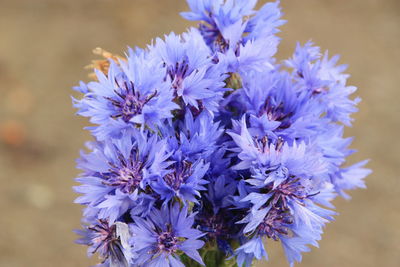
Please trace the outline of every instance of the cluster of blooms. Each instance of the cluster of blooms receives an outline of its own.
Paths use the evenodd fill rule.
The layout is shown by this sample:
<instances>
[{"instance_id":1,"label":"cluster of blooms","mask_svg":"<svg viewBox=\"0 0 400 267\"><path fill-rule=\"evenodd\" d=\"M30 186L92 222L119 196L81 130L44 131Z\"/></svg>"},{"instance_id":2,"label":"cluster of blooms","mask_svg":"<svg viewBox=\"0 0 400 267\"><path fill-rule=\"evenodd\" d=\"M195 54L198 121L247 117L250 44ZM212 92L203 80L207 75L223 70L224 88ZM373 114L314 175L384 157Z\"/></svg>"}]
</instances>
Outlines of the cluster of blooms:
<instances>
[{"instance_id":1,"label":"cluster of blooms","mask_svg":"<svg viewBox=\"0 0 400 267\"><path fill-rule=\"evenodd\" d=\"M89 246L89 254L98 253L102 261L99 266L123 267L136 266L251 266L255 259L268 258L264 243L273 240L281 243L290 264L301 261L302 253L308 251L310 245L317 246L325 225L335 214L331 201L338 195L348 197L344 191L365 186L362 179L371 172L364 167L366 161L344 168L345 158L354 152L348 148L352 138L343 138L344 127L351 125L351 114L357 110L355 106L361 100L349 98L357 88L345 85L348 75L343 73L345 66L337 65L338 57L330 58L310 42L297 46L292 57L280 63L274 58L280 39L276 36L282 23L279 2L268 3L255 12L256 0L187 0L192 11L181 14L188 20L200 21L199 26L179 35L173 33L155 41L145 49L130 49L125 57L112 57L101 70L95 70L96 79L88 83L82 83L75 89L84 95L81 100L73 99L79 114L88 118L93 125L89 129L96 140L87 144L88 152L83 151L77 165L83 172L76 180L81 184L74 189L80 194L76 202L85 206L83 218L83 230L76 231L82 236L78 242Z\"/></svg>"}]
</instances>

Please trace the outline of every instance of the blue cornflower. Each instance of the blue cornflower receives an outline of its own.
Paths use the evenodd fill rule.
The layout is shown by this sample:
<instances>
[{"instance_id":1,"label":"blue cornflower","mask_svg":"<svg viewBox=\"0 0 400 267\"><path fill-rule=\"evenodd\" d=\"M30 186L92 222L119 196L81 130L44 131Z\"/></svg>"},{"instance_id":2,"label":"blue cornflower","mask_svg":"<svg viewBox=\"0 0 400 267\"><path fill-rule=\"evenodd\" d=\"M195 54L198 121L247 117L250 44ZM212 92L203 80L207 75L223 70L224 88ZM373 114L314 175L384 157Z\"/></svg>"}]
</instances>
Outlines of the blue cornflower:
<instances>
[{"instance_id":1,"label":"blue cornflower","mask_svg":"<svg viewBox=\"0 0 400 267\"><path fill-rule=\"evenodd\" d=\"M161 199L166 201L164 204L168 203L173 197L177 197L184 201L198 202L197 201L196 197L200 197L200 191L205 190L204 185L209 182L203 178L208 170L210 164L205 164L200 160L194 163L181 159L171 164L167 171L169 171L164 176L159 178L151 184L151 185L155 192L159 194Z\"/></svg>"},{"instance_id":2,"label":"blue cornflower","mask_svg":"<svg viewBox=\"0 0 400 267\"><path fill-rule=\"evenodd\" d=\"M193 11L181 13L183 17L189 20L201 20L199 29L206 42L214 52L218 53L215 60L229 72L246 72L253 69L261 70L264 68L271 68L272 57L276 52L279 40L274 34L278 32L277 28L284 23L280 18L279 2L266 4L257 12L253 9L258 1L254 0L241 0L215 1L203 0L197 1L187 0L188 4Z\"/></svg>"},{"instance_id":3,"label":"blue cornflower","mask_svg":"<svg viewBox=\"0 0 400 267\"><path fill-rule=\"evenodd\" d=\"M295 252L286 250L289 262L298 261L302 248L309 244L316 245L322 232L322 228L334 213L313 204L314 197L320 193L319 188L325 193L314 200L318 203L325 204L332 200L333 188L324 186L329 177L327 173L328 169L321 153L313 147L304 143L297 144L294 142L290 145L281 138L275 143L270 143L268 139L254 140L247 128L243 117L241 134L230 133L238 147L235 151L239 152L238 158L243 160L234 167L238 169L250 169L252 177L245 181L256 190L244 197L241 201L253 203L251 209L247 216L239 222L247 224L242 232L246 234L254 234L254 238L242 245L237 252L240 257L249 257L248 253L253 250L254 257L258 259L265 256L264 247L259 245L262 237L266 237L281 241L285 248L295 240L303 242L303 246L299 246Z\"/></svg>"},{"instance_id":4,"label":"blue cornflower","mask_svg":"<svg viewBox=\"0 0 400 267\"><path fill-rule=\"evenodd\" d=\"M249 115L250 133L255 136L262 136L266 135L270 138L276 139L279 135L288 140L308 140L310 136L319 134L320 129L323 129L329 121L322 117L323 111L318 102L311 100L307 94L300 91L297 85L293 83L290 75L287 72L278 70L268 71L260 73L251 73L242 75L243 83L243 88L234 92L237 99L233 102L233 106L245 112Z\"/></svg>"},{"instance_id":5,"label":"blue cornflower","mask_svg":"<svg viewBox=\"0 0 400 267\"><path fill-rule=\"evenodd\" d=\"M134 223L130 228L132 235L133 251L137 256L134 261L134 266L141 266L145 267L156 266L168 266L173 267L184 266L178 257L182 252L194 260L203 265L205 265L197 250L204 246L204 242L198 239L204 235L200 231L192 228L195 214L188 215L188 208L184 206L181 210L178 204L174 204L169 208L166 204L159 210L153 209L147 218L133 217Z\"/></svg>"},{"instance_id":6,"label":"blue cornflower","mask_svg":"<svg viewBox=\"0 0 400 267\"><path fill-rule=\"evenodd\" d=\"M222 72L218 74L218 68L212 67L210 55L210 51L197 29L193 28L181 36L176 35L172 33L166 36L164 41L158 38L154 47L151 47L151 53L154 53L164 65L166 70L166 80L170 85L174 92L175 96L181 98L185 105L189 105L198 110L206 109L215 112L218 110L219 102L222 98L223 94L227 89L224 89L225 84L224 82L225 76Z\"/></svg>"},{"instance_id":7,"label":"blue cornflower","mask_svg":"<svg viewBox=\"0 0 400 267\"><path fill-rule=\"evenodd\" d=\"M304 177L317 176L325 176L326 168L326 163L322 160L322 155L317 149L312 146L308 146L304 141L298 144L294 141L290 144L280 137L274 142L266 136L260 138L256 138L251 135L246 125L246 120L244 116L241 121L241 125L240 134L229 132L237 147L232 148L233 151L238 152L238 157L241 161L232 168L240 170L243 169L258 168L262 167L265 174L261 176L261 180L265 180L265 183L274 182L280 182L289 175L288 170L291 170L296 175L300 175Z\"/></svg>"},{"instance_id":8,"label":"blue cornflower","mask_svg":"<svg viewBox=\"0 0 400 267\"><path fill-rule=\"evenodd\" d=\"M91 148L93 151L88 154L82 153L82 157L79 163L78 167L84 170L82 175L75 180L83 184L75 187L75 191L83 195L76 199L76 203L87 205L98 210L98 214L99 218L104 219L109 218L110 224L130 209L140 204L146 204L148 208L140 208L144 213L148 211L154 201L151 196L142 193L153 178L166 173L165 169L171 164L167 161L168 155L166 151L167 147L165 141L159 141L157 136L151 136L146 132L136 130L125 134L119 139L112 139L102 142L93 143Z\"/></svg>"},{"instance_id":9,"label":"blue cornflower","mask_svg":"<svg viewBox=\"0 0 400 267\"><path fill-rule=\"evenodd\" d=\"M219 127L219 123L215 123L211 114L204 111L194 118L192 112L188 109L185 114L184 120L176 123L171 123L160 129L162 137L168 140L168 151L170 151L170 158L171 164L167 170L167 172L164 176L160 176L151 184L154 191L160 195L161 199L169 201L175 196L184 201L188 201L197 202L196 198L200 196L200 191L205 190L204 185L208 183L205 176L209 170L210 164L210 159L214 154L218 147L217 142L223 132Z\"/></svg>"},{"instance_id":10,"label":"blue cornflower","mask_svg":"<svg viewBox=\"0 0 400 267\"><path fill-rule=\"evenodd\" d=\"M195 117L190 110L187 109L182 119L174 122L170 122L167 124L160 128L161 136L168 141L168 151L179 151L179 156L192 162L194 162L200 159L205 160L212 156L219 147L218 142L224 130L220 126L220 122L214 120L214 117L208 112L204 111Z\"/></svg>"},{"instance_id":11,"label":"blue cornflower","mask_svg":"<svg viewBox=\"0 0 400 267\"><path fill-rule=\"evenodd\" d=\"M292 58L285 61L286 66L292 69L294 77L297 83L303 90L307 90L313 98L317 100L322 111L326 113L326 117L335 122L340 122L350 127L352 119L350 115L357 111L356 105L362 100L359 98L351 99L350 97L358 88L346 85L349 75L344 73L347 67L346 65L336 65L340 56L335 56L329 59L327 51L321 59L320 48L313 46L313 42L308 42L303 46L297 45L296 50Z\"/></svg>"},{"instance_id":12,"label":"blue cornflower","mask_svg":"<svg viewBox=\"0 0 400 267\"><path fill-rule=\"evenodd\" d=\"M89 257L93 254L98 253L104 265L111 267L129 267L132 262L133 254L131 251L131 247L129 239L130 237L129 229L128 225L122 222L116 222L110 225L106 220L99 220L91 225L84 226L84 230L75 230L82 237L76 241L77 243L89 246L88 251Z\"/></svg>"},{"instance_id":13,"label":"blue cornflower","mask_svg":"<svg viewBox=\"0 0 400 267\"><path fill-rule=\"evenodd\" d=\"M127 61L114 62L110 59L110 65L107 75L98 70L95 70L98 81L91 82L87 84L88 91L81 100L75 100L75 107L79 109L77 113L82 116L90 118L90 122L97 125L96 127L91 127L93 133L98 139L102 140L106 139L110 136L117 136L123 129L132 128L137 125L146 126L153 128L165 119L172 117L172 111L180 107L173 102L173 92L168 83L164 82L164 77L161 64L149 57L146 52L136 53L132 50L129 50Z\"/></svg>"},{"instance_id":14,"label":"blue cornflower","mask_svg":"<svg viewBox=\"0 0 400 267\"><path fill-rule=\"evenodd\" d=\"M260 245L263 237L268 237L276 241L280 240L285 251L288 260L291 265L296 261L301 261L301 253L309 250L308 245L318 246L317 242L321 237L323 227L332 217L336 213L320 207L313 203L314 196L319 194L319 192L309 194L310 189L300 179L292 178L282 183L273 190L272 184L264 189L267 193L251 193L242 201L250 201L254 204L250 213L239 223L247 223L243 233L253 236L251 240L245 243L238 249L237 253L248 253L252 252L254 257L258 259L266 255L264 247ZM328 192L318 197L326 198L319 202L330 201L332 196Z\"/></svg>"},{"instance_id":15,"label":"blue cornflower","mask_svg":"<svg viewBox=\"0 0 400 267\"><path fill-rule=\"evenodd\" d=\"M208 44L216 51L224 51L230 45L235 46L240 39L246 26L246 22L243 21L243 17L252 15L254 13L253 8L257 2L256 0L246 1L242 0L238 1L228 0L229 1L217 0L218 1L202 0L198 1L192 0L187 1L192 11L182 13L183 17L189 20L199 20L205 22L200 25L200 31Z\"/></svg>"}]
</instances>

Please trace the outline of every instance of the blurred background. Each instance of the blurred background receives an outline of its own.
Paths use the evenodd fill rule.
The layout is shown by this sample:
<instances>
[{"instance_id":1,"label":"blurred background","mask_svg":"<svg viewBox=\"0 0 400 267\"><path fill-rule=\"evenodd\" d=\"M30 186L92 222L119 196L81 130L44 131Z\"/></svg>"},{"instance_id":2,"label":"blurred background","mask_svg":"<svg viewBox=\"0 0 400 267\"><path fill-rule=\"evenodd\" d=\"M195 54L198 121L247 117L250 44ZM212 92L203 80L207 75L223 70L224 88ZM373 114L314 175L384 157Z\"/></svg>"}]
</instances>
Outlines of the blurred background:
<instances>
[{"instance_id":1,"label":"blurred background","mask_svg":"<svg viewBox=\"0 0 400 267\"><path fill-rule=\"evenodd\" d=\"M0 249L0 267L84 267L97 262L86 257L86 248L72 243L76 237L72 230L79 227L81 207L72 203L76 195L72 190L73 179L78 173L74 165L79 151L90 137L83 128L88 122L74 115L75 110L71 106L71 88L81 80L87 80L88 71L83 69L95 57L91 51L98 46L121 55L127 46L143 46L153 38L172 31L179 33L192 24L183 20L177 12L187 10L185 0L0 0ZM350 202L339 199L334 201L340 214L335 222L328 225L319 249L313 249L298 266L317 267L333 266L350 267L400 267L400 143L398 139L400 132L400 0L281 0L287 24L281 28L282 43L278 58L283 59L293 51L296 41L304 42L310 39L332 54L341 53L341 62L350 64L349 71L352 75L350 82L359 88L358 94L363 99L353 127L346 132L348 136L357 136L352 146L360 151L350 161L372 158L369 167L375 171L367 180L368 189L351 192L353 198ZM270 261L256 266L287 266L282 251L276 242L268 242Z\"/></svg>"}]
</instances>

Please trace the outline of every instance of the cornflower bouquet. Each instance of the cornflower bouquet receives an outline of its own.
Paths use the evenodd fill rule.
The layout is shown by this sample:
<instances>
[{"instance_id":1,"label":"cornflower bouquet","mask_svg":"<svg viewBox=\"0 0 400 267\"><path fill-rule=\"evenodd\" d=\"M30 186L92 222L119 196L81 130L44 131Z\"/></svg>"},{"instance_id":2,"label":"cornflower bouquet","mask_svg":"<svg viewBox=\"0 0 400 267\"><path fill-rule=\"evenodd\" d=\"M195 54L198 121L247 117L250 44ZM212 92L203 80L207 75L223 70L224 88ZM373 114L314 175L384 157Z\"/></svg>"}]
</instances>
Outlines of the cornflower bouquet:
<instances>
[{"instance_id":1,"label":"cornflower bouquet","mask_svg":"<svg viewBox=\"0 0 400 267\"><path fill-rule=\"evenodd\" d=\"M158 38L145 49L128 49L126 56L119 56L97 49L106 59L94 61L95 77L90 83L82 83L74 89L83 94L82 98L73 100L78 115L89 118L92 125L89 129L95 141L87 143L87 152L82 152L77 167L83 171L76 181L81 184L74 188L80 195L75 202L85 206L83 217L83 229L77 231L81 237L77 242L89 246L88 254L98 253L101 260L100 266L120 267L141 266L149 267L208 266L251 266L255 260L268 259L264 243L273 240L281 243L290 266L301 261L303 252L309 251L309 245L317 246L326 223L332 220L335 213L331 201L338 195L347 198L346 190L365 187L363 180L370 171L364 167L366 160L344 168L346 158L355 151L348 149L352 139L343 137L344 126L351 126L351 115L360 99L349 97L357 88L345 84L349 74L343 73L345 66L337 64L338 56L330 58L310 42L297 46L292 57L279 63L274 57L280 40L276 35L282 23L279 1L266 4L255 12L256 0L188 0L191 11L182 13L183 18L193 21L200 21L199 25L180 35L171 33L162 39Z\"/></svg>"}]
</instances>

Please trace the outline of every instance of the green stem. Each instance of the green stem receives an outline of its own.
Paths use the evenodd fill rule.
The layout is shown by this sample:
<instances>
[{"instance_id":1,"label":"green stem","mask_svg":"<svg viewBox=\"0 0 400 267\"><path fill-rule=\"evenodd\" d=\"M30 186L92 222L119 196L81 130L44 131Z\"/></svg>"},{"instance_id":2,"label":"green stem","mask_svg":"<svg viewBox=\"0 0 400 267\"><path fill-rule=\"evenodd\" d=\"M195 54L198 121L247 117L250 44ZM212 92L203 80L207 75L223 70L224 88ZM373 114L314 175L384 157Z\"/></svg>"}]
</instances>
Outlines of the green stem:
<instances>
[{"instance_id":1,"label":"green stem","mask_svg":"<svg viewBox=\"0 0 400 267\"><path fill-rule=\"evenodd\" d=\"M213 245L209 245L204 248L200 250L200 254L204 262L206 267L238 267L234 258L229 260L227 260L227 256L223 252L219 250L217 246ZM202 266L195 261L185 255L181 255L181 259L185 266L196 267L200 267Z\"/></svg>"}]
</instances>

